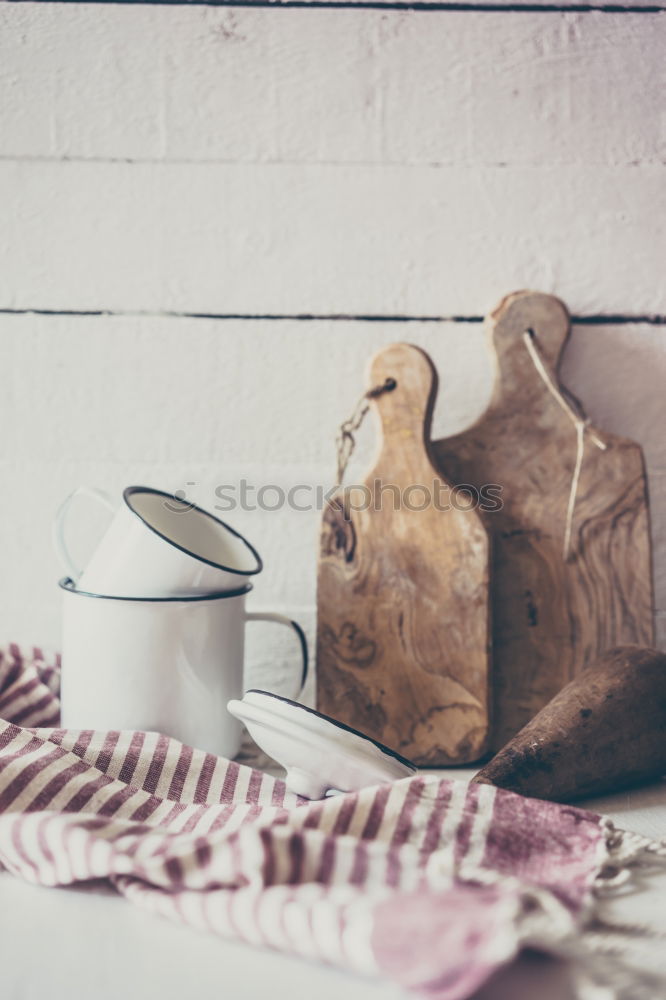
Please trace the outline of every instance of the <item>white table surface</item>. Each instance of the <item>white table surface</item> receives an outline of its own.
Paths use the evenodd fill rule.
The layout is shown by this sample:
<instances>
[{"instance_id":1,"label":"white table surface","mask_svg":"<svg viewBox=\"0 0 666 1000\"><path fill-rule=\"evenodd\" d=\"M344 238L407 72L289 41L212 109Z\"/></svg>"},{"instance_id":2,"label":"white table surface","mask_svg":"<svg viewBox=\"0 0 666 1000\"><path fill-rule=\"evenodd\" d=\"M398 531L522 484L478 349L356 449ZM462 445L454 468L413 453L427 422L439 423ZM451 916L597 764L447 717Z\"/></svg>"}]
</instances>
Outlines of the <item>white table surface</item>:
<instances>
[{"instance_id":1,"label":"white table surface","mask_svg":"<svg viewBox=\"0 0 666 1000\"><path fill-rule=\"evenodd\" d=\"M338 1000L403 1000L405 993L385 983L369 982L323 966L205 935L138 910L102 884L64 889L47 889L26 884L4 872L0 874L0 995L3 1000L79 1000L182 1000L183 996L198 1000ZM552 961L526 958L501 974L477 995L477 1000L535 1000L572 1000L565 970ZM657 839L666 836L666 784L660 784L582 803L611 817L619 826ZM650 876L646 883L626 890L609 905L613 918L625 922L646 922L666 933L666 864L663 872ZM459 778L471 778L473 769L441 772ZM664 941L652 940L645 948L665 950Z\"/></svg>"}]
</instances>

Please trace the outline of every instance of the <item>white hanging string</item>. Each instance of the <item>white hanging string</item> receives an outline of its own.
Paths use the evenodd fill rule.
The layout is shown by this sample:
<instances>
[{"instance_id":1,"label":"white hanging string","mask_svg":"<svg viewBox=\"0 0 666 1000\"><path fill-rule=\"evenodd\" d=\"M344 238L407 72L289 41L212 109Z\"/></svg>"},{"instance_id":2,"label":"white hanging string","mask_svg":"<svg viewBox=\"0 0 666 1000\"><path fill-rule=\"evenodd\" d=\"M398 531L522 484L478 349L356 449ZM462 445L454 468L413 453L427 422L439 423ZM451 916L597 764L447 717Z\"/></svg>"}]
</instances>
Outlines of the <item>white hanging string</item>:
<instances>
[{"instance_id":1,"label":"white hanging string","mask_svg":"<svg viewBox=\"0 0 666 1000\"><path fill-rule=\"evenodd\" d=\"M551 394L575 426L577 446L576 457L567 507L563 554L566 562L572 557L572 531L577 497L585 449L585 436L587 432L594 443L600 450L606 450L607 445L590 427L589 419L576 411L560 390L545 364L537 346L534 331L528 328L522 336L531 359L539 375Z\"/></svg>"}]
</instances>

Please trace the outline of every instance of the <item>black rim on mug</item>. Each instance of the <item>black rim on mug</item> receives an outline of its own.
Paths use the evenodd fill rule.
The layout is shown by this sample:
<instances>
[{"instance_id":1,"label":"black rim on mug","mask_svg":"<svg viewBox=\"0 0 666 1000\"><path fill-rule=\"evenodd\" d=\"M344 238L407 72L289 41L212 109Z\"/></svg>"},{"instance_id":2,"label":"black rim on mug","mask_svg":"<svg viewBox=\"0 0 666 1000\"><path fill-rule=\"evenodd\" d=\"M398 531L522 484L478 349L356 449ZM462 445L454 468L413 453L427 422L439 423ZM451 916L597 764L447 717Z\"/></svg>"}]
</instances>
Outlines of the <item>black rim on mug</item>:
<instances>
[{"instance_id":1,"label":"black rim on mug","mask_svg":"<svg viewBox=\"0 0 666 1000\"><path fill-rule=\"evenodd\" d=\"M207 593L188 596L149 597L108 595L85 591L77 589L75 582L70 577L64 577L59 580L58 585L63 591L80 596L98 599L131 602L162 603L182 603L201 602L215 600L221 600L245 595L253 589L253 585L248 583L233 590L211 593Z\"/></svg>"},{"instance_id":2,"label":"black rim on mug","mask_svg":"<svg viewBox=\"0 0 666 1000\"><path fill-rule=\"evenodd\" d=\"M228 524L192 502L180 499L174 495L151 487L141 486L129 486L123 492L123 500L129 509L148 529L174 547L193 558L210 566L238 576L251 576L260 572L263 568L263 562L260 555L246 538ZM130 501L135 494L148 494L161 497L176 503L185 505L188 511L195 511L223 529L242 543L252 555L256 563L256 567L248 570L238 569L224 565L194 553L189 549L158 530L140 513L135 508Z\"/></svg>"}]
</instances>

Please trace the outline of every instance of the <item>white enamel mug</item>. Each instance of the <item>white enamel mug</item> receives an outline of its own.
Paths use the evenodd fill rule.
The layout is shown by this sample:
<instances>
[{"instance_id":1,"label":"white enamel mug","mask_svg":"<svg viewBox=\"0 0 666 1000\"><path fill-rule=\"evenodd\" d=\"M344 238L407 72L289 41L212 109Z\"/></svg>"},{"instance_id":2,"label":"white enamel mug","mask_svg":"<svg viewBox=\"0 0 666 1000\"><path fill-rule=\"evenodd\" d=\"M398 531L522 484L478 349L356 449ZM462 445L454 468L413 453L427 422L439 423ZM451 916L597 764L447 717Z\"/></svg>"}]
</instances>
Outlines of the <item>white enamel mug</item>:
<instances>
[{"instance_id":1,"label":"white enamel mug","mask_svg":"<svg viewBox=\"0 0 666 1000\"><path fill-rule=\"evenodd\" d=\"M80 487L66 498L56 515L53 528L54 544L68 575L83 592L122 597L183 597L217 593L241 587L262 570L262 560L251 544L227 524L193 504L156 489L132 485L124 490L119 509L104 492L88 487ZM71 559L65 536L67 516L73 500L79 496L88 496L107 506L115 515L83 571Z\"/></svg>"},{"instance_id":2,"label":"white enamel mug","mask_svg":"<svg viewBox=\"0 0 666 1000\"><path fill-rule=\"evenodd\" d=\"M307 645L300 625L284 616L271 613L250 613L245 610L245 599L252 585L220 594L174 599L138 599L96 595L79 591L69 578L60 581L64 599L61 689L61 723L64 728L107 730L144 730L162 732L192 746L226 757L234 757L240 748L242 726L227 710L227 701L241 698L244 692L244 632L246 622L264 620L290 626L299 638L302 660L292 687L300 694L307 671Z\"/></svg>"}]
</instances>

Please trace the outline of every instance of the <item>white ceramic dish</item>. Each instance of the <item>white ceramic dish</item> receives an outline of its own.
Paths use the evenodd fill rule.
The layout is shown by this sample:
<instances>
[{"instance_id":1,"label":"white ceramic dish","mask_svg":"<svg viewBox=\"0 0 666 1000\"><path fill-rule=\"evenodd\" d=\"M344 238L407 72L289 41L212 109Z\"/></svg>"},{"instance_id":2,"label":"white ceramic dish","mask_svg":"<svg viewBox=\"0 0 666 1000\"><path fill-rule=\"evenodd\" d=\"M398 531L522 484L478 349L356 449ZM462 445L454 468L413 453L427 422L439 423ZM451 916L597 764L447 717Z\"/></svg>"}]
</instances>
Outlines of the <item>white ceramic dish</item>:
<instances>
[{"instance_id":1,"label":"white ceramic dish","mask_svg":"<svg viewBox=\"0 0 666 1000\"><path fill-rule=\"evenodd\" d=\"M256 743L272 758L286 769L286 786L293 792L308 799L319 799L334 791L347 792L409 776L416 771L415 765L387 747L333 719L288 699L261 690L250 690L239 700L230 700L227 706L230 713L245 724Z\"/></svg>"}]
</instances>

